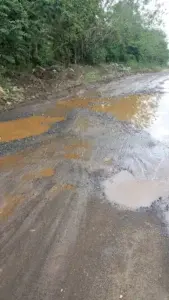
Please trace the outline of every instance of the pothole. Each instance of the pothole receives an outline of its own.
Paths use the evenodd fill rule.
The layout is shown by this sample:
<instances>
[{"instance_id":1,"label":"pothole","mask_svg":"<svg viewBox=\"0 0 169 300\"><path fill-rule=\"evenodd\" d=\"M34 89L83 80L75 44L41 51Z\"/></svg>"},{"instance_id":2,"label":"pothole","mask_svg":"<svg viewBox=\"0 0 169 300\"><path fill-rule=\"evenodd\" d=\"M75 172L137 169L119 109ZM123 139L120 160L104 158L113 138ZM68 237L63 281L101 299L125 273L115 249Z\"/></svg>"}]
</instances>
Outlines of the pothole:
<instances>
[{"instance_id":1,"label":"pothole","mask_svg":"<svg viewBox=\"0 0 169 300\"><path fill-rule=\"evenodd\" d=\"M161 197L167 197L169 194L169 180L161 181L163 180L139 180L135 178L132 174L127 171L121 171L112 177L108 179L104 182L104 188L105 194L108 200L113 204L117 204L123 209L129 208L127 209L135 210L142 207L149 207L155 201Z\"/></svg>"}]
</instances>

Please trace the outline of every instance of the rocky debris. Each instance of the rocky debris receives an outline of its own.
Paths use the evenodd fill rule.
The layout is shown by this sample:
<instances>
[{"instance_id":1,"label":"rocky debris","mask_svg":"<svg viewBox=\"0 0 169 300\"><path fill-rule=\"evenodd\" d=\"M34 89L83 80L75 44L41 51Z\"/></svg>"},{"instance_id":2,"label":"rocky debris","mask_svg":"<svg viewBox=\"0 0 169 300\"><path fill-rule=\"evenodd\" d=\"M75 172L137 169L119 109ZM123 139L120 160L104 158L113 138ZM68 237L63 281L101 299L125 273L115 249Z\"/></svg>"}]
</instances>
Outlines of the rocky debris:
<instances>
[{"instance_id":1,"label":"rocky debris","mask_svg":"<svg viewBox=\"0 0 169 300\"><path fill-rule=\"evenodd\" d=\"M38 66L34 69L33 69L32 73L37 77L42 79L43 78L44 78L46 71L46 69L40 66Z\"/></svg>"},{"instance_id":2,"label":"rocky debris","mask_svg":"<svg viewBox=\"0 0 169 300\"><path fill-rule=\"evenodd\" d=\"M0 86L0 98L4 97L6 94L3 88Z\"/></svg>"},{"instance_id":3,"label":"rocky debris","mask_svg":"<svg viewBox=\"0 0 169 300\"><path fill-rule=\"evenodd\" d=\"M2 110L6 110L12 107L16 104L23 102L25 98L24 97L24 89L20 87L20 88L16 86L12 86L12 84L10 84L10 86L3 89L0 85L0 111Z\"/></svg>"}]
</instances>

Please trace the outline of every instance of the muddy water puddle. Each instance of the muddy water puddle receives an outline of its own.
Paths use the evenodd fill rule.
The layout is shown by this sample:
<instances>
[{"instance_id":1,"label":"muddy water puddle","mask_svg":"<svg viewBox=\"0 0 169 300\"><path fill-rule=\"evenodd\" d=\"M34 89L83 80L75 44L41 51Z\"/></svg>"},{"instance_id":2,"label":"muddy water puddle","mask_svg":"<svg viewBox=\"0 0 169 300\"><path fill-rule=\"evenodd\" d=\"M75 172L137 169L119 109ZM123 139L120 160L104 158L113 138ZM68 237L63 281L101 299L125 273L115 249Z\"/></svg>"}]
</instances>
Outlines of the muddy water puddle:
<instances>
[{"instance_id":1,"label":"muddy water puddle","mask_svg":"<svg viewBox=\"0 0 169 300\"><path fill-rule=\"evenodd\" d=\"M163 135L166 134L163 123L169 122L168 114L169 114L168 96L152 95L129 95L129 96L109 98L77 98L62 100L58 101L56 105L46 110L43 116L33 116L26 118L5 122L0 122L0 142L7 142L32 136L36 136L48 131L52 124L66 120L68 113L75 109L87 109L91 111L102 113L106 113L115 117L121 121L128 121L144 129L150 129L153 135L158 127L158 131L163 130ZM79 132L88 131L88 128L94 126L90 116L85 117L77 117L74 125Z\"/></svg>"},{"instance_id":2,"label":"muddy water puddle","mask_svg":"<svg viewBox=\"0 0 169 300\"><path fill-rule=\"evenodd\" d=\"M129 96L117 99L105 99L101 102L103 103L93 105L92 110L98 112L102 112L111 114L121 121L129 121L133 123L142 127L148 127L154 117L156 111L157 105L157 100L155 96L149 95L132 95L130 96Z\"/></svg>"},{"instance_id":3,"label":"muddy water puddle","mask_svg":"<svg viewBox=\"0 0 169 300\"><path fill-rule=\"evenodd\" d=\"M167 95L151 94L140 94L138 95L132 95L120 97L102 98L77 98L59 101L53 109L52 114L54 116L56 111L56 115L60 115L64 112L68 113L69 112L74 109L87 109L91 111L102 113L106 113L113 116L118 120L123 121L128 121L137 126L143 129L151 129L152 132L155 125L160 123L162 127L162 120L163 116L169 113L169 106L167 101L168 97ZM82 131L87 131L89 127L93 126L91 118L77 118L75 125Z\"/></svg>"},{"instance_id":4,"label":"muddy water puddle","mask_svg":"<svg viewBox=\"0 0 169 300\"><path fill-rule=\"evenodd\" d=\"M64 120L64 117L54 117L36 116L32 116L30 117L4 122L0 122L0 142L7 142L15 140L22 139L27 137L36 136L48 131L50 129L51 125L57 122L60 122Z\"/></svg>"},{"instance_id":5,"label":"muddy water puddle","mask_svg":"<svg viewBox=\"0 0 169 300\"><path fill-rule=\"evenodd\" d=\"M127 208L133 210L143 207L150 207L153 202L158 200L169 195L169 179L165 181L155 180L139 180L135 178L132 174L127 171L122 171L110 178L104 182L104 186L105 194L108 200L113 204L118 204L122 208L126 209Z\"/></svg>"},{"instance_id":6,"label":"muddy water puddle","mask_svg":"<svg viewBox=\"0 0 169 300\"><path fill-rule=\"evenodd\" d=\"M0 170L11 168L15 175L15 167L22 167L21 174L22 182L36 179L49 178L57 173L57 164L66 160L66 165L71 160L83 161L91 159L92 155L94 139L96 134L92 136L92 142L88 140L83 140L84 132L88 132L91 128L98 128L97 137L99 140L100 126L107 126L104 124L98 126L100 115L93 116L93 112L104 113L115 118L120 121L127 121L137 126L141 129L147 130L153 137L163 140L169 138L169 103L167 95L133 95L115 98L76 98L59 101L54 108L50 108L43 116L34 116L7 122L0 122L0 142L7 142L32 136L36 136L48 131L53 124L61 121L66 120L68 113L75 109L87 109L82 116L78 112L73 121L72 130L74 138L67 134L55 138L51 141L48 139L45 144L29 152L31 153L22 152L22 154L10 155L7 157L0 158ZM154 201L168 192L169 182L156 180L136 180L132 175L127 178L121 174L114 177L108 181L106 181L104 186L106 195L111 202L135 209L141 206L149 206ZM112 164L112 160L106 158L105 162L108 166ZM80 138L76 138L77 132L80 133ZM119 183L119 176L123 178ZM99 151L102 151L99 145ZM104 128L105 133L107 128ZM119 131L119 138L121 137Z\"/></svg>"}]
</instances>

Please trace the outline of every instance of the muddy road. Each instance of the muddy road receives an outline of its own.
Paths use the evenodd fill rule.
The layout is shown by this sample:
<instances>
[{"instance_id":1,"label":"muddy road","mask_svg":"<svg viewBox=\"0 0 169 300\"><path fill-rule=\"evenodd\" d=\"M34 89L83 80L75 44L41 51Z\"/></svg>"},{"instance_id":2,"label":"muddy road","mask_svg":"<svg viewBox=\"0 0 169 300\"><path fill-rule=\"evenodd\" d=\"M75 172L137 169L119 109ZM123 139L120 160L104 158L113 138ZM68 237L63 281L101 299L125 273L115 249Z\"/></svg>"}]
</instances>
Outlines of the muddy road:
<instances>
[{"instance_id":1,"label":"muddy road","mask_svg":"<svg viewBox=\"0 0 169 300\"><path fill-rule=\"evenodd\" d=\"M169 94L169 72L133 76L86 90L74 91L70 97L57 100L53 98L45 103L37 103L0 114L0 263L0 300L105 300L123 299L128 300L169 300L169 294Z\"/></svg>"}]
</instances>

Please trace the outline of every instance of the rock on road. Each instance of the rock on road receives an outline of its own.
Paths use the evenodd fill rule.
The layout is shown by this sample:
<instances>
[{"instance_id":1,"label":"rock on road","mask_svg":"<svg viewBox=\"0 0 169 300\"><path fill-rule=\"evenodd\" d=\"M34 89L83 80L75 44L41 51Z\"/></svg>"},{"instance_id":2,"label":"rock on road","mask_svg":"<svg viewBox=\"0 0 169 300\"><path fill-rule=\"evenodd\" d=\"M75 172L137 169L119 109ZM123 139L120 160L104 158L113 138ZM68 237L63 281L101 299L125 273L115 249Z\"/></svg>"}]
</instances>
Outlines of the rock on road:
<instances>
[{"instance_id":1,"label":"rock on road","mask_svg":"<svg viewBox=\"0 0 169 300\"><path fill-rule=\"evenodd\" d=\"M0 115L0 260L0 300L113 300L117 299L134 300L169 300L169 149L169 72L136 75L86 90L77 91L71 97L23 106Z\"/></svg>"}]
</instances>

